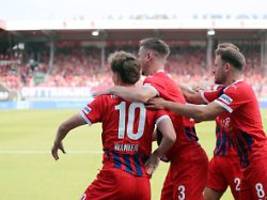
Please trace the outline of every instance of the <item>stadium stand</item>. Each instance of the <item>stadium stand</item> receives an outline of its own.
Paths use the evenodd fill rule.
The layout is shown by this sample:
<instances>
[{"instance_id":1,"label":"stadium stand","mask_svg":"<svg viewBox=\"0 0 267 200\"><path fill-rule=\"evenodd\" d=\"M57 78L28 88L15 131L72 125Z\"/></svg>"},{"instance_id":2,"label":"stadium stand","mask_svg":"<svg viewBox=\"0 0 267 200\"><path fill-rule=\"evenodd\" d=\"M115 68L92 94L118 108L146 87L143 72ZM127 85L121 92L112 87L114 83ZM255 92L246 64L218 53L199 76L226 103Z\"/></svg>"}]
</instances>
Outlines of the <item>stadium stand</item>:
<instances>
[{"instance_id":1,"label":"stadium stand","mask_svg":"<svg viewBox=\"0 0 267 200\"><path fill-rule=\"evenodd\" d=\"M0 66L1 83L8 88L12 90L19 90L23 87L86 87L91 88L92 91L106 88L112 84L111 78L108 73L109 69L107 63L101 67L101 61L99 49L95 48L71 48L67 49L63 48L59 49L55 55L53 67L49 70L48 61L48 52L42 53L39 57L39 61L37 62L30 58L27 62L22 62L19 57L1 54L0 56L1 68ZM206 67L206 51L204 47L176 46L172 46L172 53L166 66L166 70L173 76L178 83L186 83L194 87L199 86L205 88L213 84L213 78L211 72L211 70ZM259 52L255 52L255 53L247 55L247 64L245 73L250 83L253 83L254 88L259 97L265 96L267 93L267 79L261 72L259 67L260 63L260 56ZM111 46L107 48L107 54L119 49L125 49L136 54L137 45L136 47L124 46Z\"/></svg>"},{"instance_id":2,"label":"stadium stand","mask_svg":"<svg viewBox=\"0 0 267 200\"><path fill-rule=\"evenodd\" d=\"M185 83L193 87L199 87L206 88L213 85L213 77L211 73L211 67L213 66L208 64L208 51L207 30L201 30L112 30L101 30L98 37L92 36L91 30L55 30L45 31L41 30L15 31L0 30L0 84L8 90L20 96L24 88L36 89L37 88L88 88L91 92L109 87L112 83L107 62L107 58L110 53L119 50L124 50L136 54L138 50L138 41L145 37L158 36L167 41L171 48L171 54L166 65L166 69L174 78L179 83ZM247 58L247 65L245 71L246 77L257 93L258 97L267 98L267 79L265 75L267 71L264 65L263 57L261 37L259 30L252 30L248 29L242 32L235 30L216 30L216 38L213 38L213 51L218 41L223 42L232 42L238 45Z\"/></svg>"}]
</instances>

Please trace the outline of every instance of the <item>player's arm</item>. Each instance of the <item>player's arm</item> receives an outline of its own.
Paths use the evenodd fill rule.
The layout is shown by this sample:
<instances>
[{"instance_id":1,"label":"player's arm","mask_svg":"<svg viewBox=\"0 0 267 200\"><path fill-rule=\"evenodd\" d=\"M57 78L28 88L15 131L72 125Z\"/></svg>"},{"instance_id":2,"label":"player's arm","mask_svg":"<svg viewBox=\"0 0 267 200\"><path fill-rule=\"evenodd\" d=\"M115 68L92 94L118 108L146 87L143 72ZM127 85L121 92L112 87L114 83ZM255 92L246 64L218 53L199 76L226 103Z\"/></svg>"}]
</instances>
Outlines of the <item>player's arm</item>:
<instances>
[{"instance_id":1,"label":"player's arm","mask_svg":"<svg viewBox=\"0 0 267 200\"><path fill-rule=\"evenodd\" d=\"M176 140L176 135L171 119L168 117L165 118L157 123L157 127L158 129L162 134L162 139L160 144L156 150L153 152L159 157L161 157L165 155L166 153L171 147L175 142Z\"/></svg>"},{"instance_id":2,"label":"player's arm","mask_svg":"<svg viewBox=\"0 0 267 200\"><path fill-rule=\"evenodd\" d=\"M154 98L149 101L149 103L153 105L151 107L162 109L167 109L185 117L192 118L199 122L204 121L214 120L219 114L227 110L224 108L215 101L212 102L207 105L200 105L186 104L182 104L174 102L167 101L163 99L159 98Z\"/></svg>"},{"instance_id":3,"label":"player's arm","mask_svg":"<svg viewBox=\"0 0 267 200\"><path fill-rule=\"evenodd\" d=\"M201 92L197 90L195 90L183 84L181 84L180 87L186 100L188 103L197 104L204 104L206 103L203 99L201 95Z\"/></svg>"},{"instance_id":4,"label":"player's arm","mask_svg":"<svg viewBox=\"0 0 267 200\"><path fill-rule=\"evenodd\" d=\"M163 157L172 146L175 142L176 138L176 135L171 119L166 115L161 118L163 120L158 121L157 126L157 127L162 134L162 140L159 146L158 147L152 154L146 163L146 167L147 171L148 174L152 175L154 171L157 167L161 158Z\"/></svg>"},{"instance_id":5,"label":"player's arm","mask_svg":"<svg viewBox=\"0 0 267 200\"><path fill-rule=\"evenodd\" d=\"M157 141L158 138L157 133L157 129L155 129L152 136L152 141Z\"/></svg>"},{"instance_id":6,"label":"player's arm","mask_svg":"<svg viewBox=\"0 0 267 200\"><path fill-rule=\"evenodd\" d=\"M116 86L114 87L109 89L109 93L112 94L113 94L122 98L129 101L136 101L140 102L145 103L150 99L158 95L158 94L157 90L152 87L146 86L139 87L134 88L134 87L132 88L120 86Z\"/></svg>"},{"instance_id":7,"label":"player's arm","mask_svg":"<svg viewBox=\"0 0 267 200\"><path fill-rule=\"evenodd\" d=\"M55 160L57 160L59 159L58 152L60 149L64 154L65 152L62 142L63 140L69 132L79 126L86 124L85 120L82 118L80 114L76 114L68 119L59 125L56 136L54 142L51 152L51 153Z\"/></svg>"},{"instance_id":8,"label":"player's arm","mask_svg":"<svg viewBox=\"0 0 267 200\"><path fill-rule=\"evenodd\" d=\"M97 122L101 122L105 108L105 105L104 96L100 96L95 98L91 101L82 109L80 113L75 115L71 117L67 120L65 121L59 126L53 146L51 151L52 155L56 161L59 157L58 156L58 150L60 150L64 153L65 152L62 143L62 141L71 130L79 126L86 124L90 125Z\"/></svg>"}]
</instances>

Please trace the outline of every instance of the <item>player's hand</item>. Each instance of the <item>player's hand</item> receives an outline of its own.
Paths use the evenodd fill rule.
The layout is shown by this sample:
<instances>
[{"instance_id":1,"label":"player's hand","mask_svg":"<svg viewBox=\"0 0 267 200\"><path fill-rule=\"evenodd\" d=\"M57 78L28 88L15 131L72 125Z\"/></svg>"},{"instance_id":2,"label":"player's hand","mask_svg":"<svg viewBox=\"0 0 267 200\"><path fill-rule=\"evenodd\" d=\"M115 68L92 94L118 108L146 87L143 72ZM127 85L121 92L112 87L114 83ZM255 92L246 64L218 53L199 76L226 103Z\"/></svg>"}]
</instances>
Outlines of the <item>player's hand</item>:
<instances>
[{"instance_id":1,"label":"player's hand","mask_svg":"<svg viewBox=\"0 0 267 200\"><path fill-rule=\"evenodd\" d=\"M149 176L153 176L152 175L158 166L159 162L160 162L160 158L154 153L152 154L151 155L145 164L146 172Z\"/></svg>"},{"instance_id":2,"label":"player's hand","mask_svg":"<svg viewBox=\"0 0 267 200\"><path fill-rule=\"evenodd\" d=\"M66 153L64 149L64 147L62 143L63 142L55 142L51 150L51 153L54 159L57 160L59 159L58 152L60 150L65 154Z\"/></svg>"},{"instance_id":3,"label":"player's hand","mask_svg":"<svg viewBox=\"0 0 267 200\"><path fill-rule=\"evenodd\" d=\"M148 105L146 106L147 108L156 109L164 109L164 104L165 100L161 98L157 97L155 98L153 98L148 101Z\"/></svg>"}]
</instances>

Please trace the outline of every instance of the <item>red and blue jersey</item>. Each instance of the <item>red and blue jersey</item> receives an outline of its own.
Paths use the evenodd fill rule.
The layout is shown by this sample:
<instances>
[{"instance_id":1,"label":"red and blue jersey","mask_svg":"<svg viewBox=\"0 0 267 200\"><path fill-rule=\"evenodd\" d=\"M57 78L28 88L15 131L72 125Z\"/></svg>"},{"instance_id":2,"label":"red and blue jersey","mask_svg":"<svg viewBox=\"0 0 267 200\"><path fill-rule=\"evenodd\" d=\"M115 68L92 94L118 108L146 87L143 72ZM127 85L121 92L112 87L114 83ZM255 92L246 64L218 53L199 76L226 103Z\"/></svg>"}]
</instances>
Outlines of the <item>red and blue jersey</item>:
<instances>
[{"instance_id":1,"label":"red and blue jersey","mask_svg":"<svg viewBox=\"0 0 267 200\"><path fill-rule=\"evenodd\" d=\"M172 148L168 151L166 155L168 159L172 159L173 157L182 156L186 156L186 152L191 153L190 148L193 152L195 148L199 150L199 144L197 143L198 139L194 126L194 121L174 113L175 112L169 112L169 116L171 117L176 133L176 137L177 139L175 143ZM157 91L158 96L170 101L177 102L184 104L186 103L185 99L180 89L172 78L166 73L162 71L160 71L148 77L144 80L144 87L150 87ZM177 153L178 150L181 153Z\"/></svg>"},{"instance_id":2,"label":"red and blue jersey","mask_svg":"<svg viewBox=\"0 0 267 200\"><path fill-rule=\"evenodd\" d=\"M230 155L236 156L237 154L233 146L233 143L230 131L231 129L230 127L231 119L227 116L224 115L228 113L224 113L217 117L216 118L216 145L214 151L214 155L217 156L232 156ZM223 86L218 86L216 89L212 90L205 91L201 91L201 95L203 100L207 103L209 103L215 100L221 96L224 92L225 87Z\"/></svg>"},{"instance_id":3,"label":"red and blue jersey","mask_svg":"<svg viewBox=\"0 0 267 200\"><path fill-rule=\"evenodd\" d=\"M81 115L85 121L89 124L100 122L102 122L102 141L104 153L103 159L104 167L114 167L120 169L137 176L141 176L145 175L144 170L144 163L150 155L152 147L152 137L155 126L158 122L169 117L165 111L154 111L147 109L143 103L126 101L114 95L102 95L97 97L91 102L81 111Z\"/></svg>"},{"instance_id":4,"label":"red and blue jersey","mask_svg":"<svg viewBox=\"0 0 267 200\"><path fill-rule=\"evenodd\" d=\"M219 88L217 91L219 95L215 100L216 104L217 103L225 109L225 112L221 113L216 119L218 132L223 136L217 138L219 144L216 147L215 154L217 150L219 154L223 154L225 149L232 149L229 147L234 147L240 159L241 165L243 167L248 167L252 159L259 159L263 156L267 157L266 156L267 150L267 139L264 132L258 103L256 97L252 88L246 82L242 81L237 81L225 88ZM204 94L207 99L209 95Z\"/></svg>"}]
</instances>

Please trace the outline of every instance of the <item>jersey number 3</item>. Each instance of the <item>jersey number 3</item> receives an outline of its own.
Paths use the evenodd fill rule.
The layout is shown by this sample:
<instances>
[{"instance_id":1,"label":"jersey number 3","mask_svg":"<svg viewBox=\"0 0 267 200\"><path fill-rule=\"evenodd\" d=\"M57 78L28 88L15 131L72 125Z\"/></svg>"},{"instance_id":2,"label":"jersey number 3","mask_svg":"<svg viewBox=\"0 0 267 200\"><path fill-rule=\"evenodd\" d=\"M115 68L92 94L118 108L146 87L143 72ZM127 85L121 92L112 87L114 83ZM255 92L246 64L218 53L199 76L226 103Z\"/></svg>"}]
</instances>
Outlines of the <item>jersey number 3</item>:
<instances>
[{"instance_id":1,"label":"jersey number 3","mask_svg":"<svg viewBox=\"0 0 267 200\"><path fill-rule=\"evenodd\" d=\"M129 105L128 114L128 118L127 127L126 124L126 102L122 101L122 102L114 107L116 108L114 109L119 110L119 118L118 137L119 139L123 139L125 136L125 129L126 131L127 137L133 140L137 140L141 138L144 132L145 123L146 115L146 109L143 103L132 103ZM139 119L137 132L135 134L134 131L134 122L137 108L138 109L140 110L140 114Z\"/></svg>"}]
</instances>

